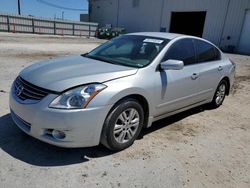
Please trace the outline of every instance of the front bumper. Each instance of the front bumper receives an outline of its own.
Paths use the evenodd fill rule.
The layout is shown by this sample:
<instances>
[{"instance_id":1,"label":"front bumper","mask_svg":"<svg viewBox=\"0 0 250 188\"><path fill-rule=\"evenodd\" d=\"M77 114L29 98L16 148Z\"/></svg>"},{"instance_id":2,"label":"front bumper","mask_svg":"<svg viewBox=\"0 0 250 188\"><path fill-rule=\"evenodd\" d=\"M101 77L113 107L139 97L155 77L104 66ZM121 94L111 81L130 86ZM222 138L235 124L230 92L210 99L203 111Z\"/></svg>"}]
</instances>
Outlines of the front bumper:
<instances>
[{"instance_id":1,"label":"front bumper","mask_svg":"<svg viewBox=\"0 0 250 188\"><path fill-rule=\"evenodd\" d=\"M94 146L99 144L103 124L108 113L112 106L103 106L99 107L82 109L78 110L69 110L53 109L48 107L49 103L57 96L51 94L47 96L37 103L33 104L21 104L15 95L12 90L10 93L10 99L9 101L11 113L12 118L16 125L23 131L29 135L47 143L61 147L87 147ZM65 139L57 139L51 134L47 133L51 130L57 130L61 131L65 133Z\"/></svg>"}]
</instances>

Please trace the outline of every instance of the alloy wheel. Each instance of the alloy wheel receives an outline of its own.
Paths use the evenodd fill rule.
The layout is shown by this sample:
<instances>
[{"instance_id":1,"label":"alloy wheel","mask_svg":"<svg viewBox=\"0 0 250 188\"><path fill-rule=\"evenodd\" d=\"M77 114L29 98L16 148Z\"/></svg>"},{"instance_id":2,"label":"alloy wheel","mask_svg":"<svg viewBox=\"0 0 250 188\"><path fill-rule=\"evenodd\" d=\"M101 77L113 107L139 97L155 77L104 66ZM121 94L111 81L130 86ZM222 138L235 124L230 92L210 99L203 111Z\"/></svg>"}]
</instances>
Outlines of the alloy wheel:
<instances>
[{"instance_id":1,"label":"alloy wheel","mask_svg":"<svg viewBox=\"0 0 250 188\"><path fill-rule=\"evenodd\" d=\"M117 142L121 144L124 143L129 142L135 135L140 124L140 117L138 111L134 108L130 108L125 110L118 116L118 117L115 124L113 132L114 137Z\"/></svg>"},{"instance_id":2,"label":"alloy wheel","mask_svg":"<svg viewBox=\"0 0 250 188\"><path fill-rule=\"evenodd\" d=\"M216 94L216 98L215 101L217 105L220 105L223 101L225 97L226 91L226 85L223 83L222 83L217 90Z\"/></svg>"}]
</instances>

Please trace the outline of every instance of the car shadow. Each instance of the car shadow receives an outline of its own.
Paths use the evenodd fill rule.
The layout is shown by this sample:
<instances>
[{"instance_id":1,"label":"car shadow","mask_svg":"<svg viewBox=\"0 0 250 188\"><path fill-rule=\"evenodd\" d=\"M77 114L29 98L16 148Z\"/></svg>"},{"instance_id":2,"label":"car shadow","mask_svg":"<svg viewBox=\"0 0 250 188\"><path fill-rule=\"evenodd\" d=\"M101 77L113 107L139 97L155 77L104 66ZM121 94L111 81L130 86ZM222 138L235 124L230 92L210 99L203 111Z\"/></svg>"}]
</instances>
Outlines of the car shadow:
<instances>
[{"instance_id":1,"label":"car shadow","mask_svg":"<svg viewBox=\"0 0 250 188\"><path fill-rule=\"evenodd\" d=\"M102 146L98 146L89 148L61 148L44 143L22 132L14 123L11 118L10 113L0 117L0 145L1 149L13 157L26 163L38 166L62 166L74 164L81 163L89 161L89 158L96 158L103 157L115 153L111 151Z\"/></svg>"},{"instance_id":2,"label":"car shadow","mask_svg":"<svg viewBox=\"0 0 250 188\"><path fill-rule=\"evenodd\" d=\"M188 117L205 111L206 110L210 110L214 109L212 108L207 105L201 105L203 106L196 107L192 109L179 113L175 115L170 116L166 118L159 120L155 122L153 122L152 126L148 128L142 130L141 134L139 135L138 139L142 139L143 137L144 136L158 130L171 125L172 124L176 123Z\"/></svg>"},{"instance_id":3,"label":"car shadow","mask_svg":"<svg viewBox=\"0 0 250 188\"><path fill-rule=\"evenodd\" d=\"M79 148L75 149L69 148L61 148L50 145L42 142L27 135L20 130L14 123L11 118L10 113L0 117L0 145L1 149L13 157L17 159L32 165L47 167L60 166L64 166L74 164L83 163L88 161L92 158L99 158L114 154L114 152L110 151L103 146L99 146L87 148ZM146 135L162 128L168 126L181 120L187 117L201 112L206 109L203 107L198 107L182 113L154 122L151 128L143 129L138 139L142 139L144 135Z\"/></svg>"}]
</instances>

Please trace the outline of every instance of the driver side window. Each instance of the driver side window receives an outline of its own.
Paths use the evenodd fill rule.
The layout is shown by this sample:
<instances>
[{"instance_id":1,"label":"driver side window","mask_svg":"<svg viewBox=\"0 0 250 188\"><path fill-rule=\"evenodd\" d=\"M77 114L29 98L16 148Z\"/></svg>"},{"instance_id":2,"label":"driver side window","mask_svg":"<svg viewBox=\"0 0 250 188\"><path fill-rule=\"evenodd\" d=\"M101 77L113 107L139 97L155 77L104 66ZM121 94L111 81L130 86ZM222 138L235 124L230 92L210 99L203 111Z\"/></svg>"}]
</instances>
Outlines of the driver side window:
<instances>
[{"instance_id":1,"label":"driver side window","mask_svg":"<svg viewBox=\"0 0 250 188\"><path fill-rule=\"evenodd\" d=\"M184 65L190 65L195 64L195 52L194 45L192 39L182 39L177 41L171 46L170 47L164 57L162 61L166 61L170 59L183 61L184 63Z\"/></svg>"}]
</instances>

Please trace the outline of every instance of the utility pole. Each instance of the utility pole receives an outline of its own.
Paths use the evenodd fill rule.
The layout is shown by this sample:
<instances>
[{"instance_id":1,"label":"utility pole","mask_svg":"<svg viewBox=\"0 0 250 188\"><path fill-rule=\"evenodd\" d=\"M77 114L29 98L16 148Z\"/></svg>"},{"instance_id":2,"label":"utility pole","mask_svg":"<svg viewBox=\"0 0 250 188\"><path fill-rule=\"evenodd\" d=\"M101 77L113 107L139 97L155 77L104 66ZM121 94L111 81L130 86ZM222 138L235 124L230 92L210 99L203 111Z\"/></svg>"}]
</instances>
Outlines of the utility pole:
<instances>
[{"instance_id":1,"label":"utility pole","mask_svg":"<svg viewBox=\"0 0 250 188\"><path fill-rule=\"evenodd\" d=\"M20 1L21 0L18 0L18 15L22 15L21 14Z\"/></svg>"},{"instance_id":2,"label":"utility pole","mask_svg":"<svg viewBox=\"0 0 250 188\"><path fill-rule=\"evenodd\" d=\"M62 20L64 20L64 11L62 11Z\"/></svg>"},{"instance_id":3,"label":"utility pole","mask_svg":"<svg viewBox=\"0 0 250 188\"><path fill-rule=\"evenodd\" d=\"M116 27L120 26L119 25L119 19L120 5L120 0L118 0L117 5L117 12L116 23Z\"/></svg>"},{"instance_id":4,"label":"utility pole","mask_svg":"<svg viewBox=\"0 0 250 188\"><path fill-rule=\"evenodd\" d=\"M91 8L90 1L88 1L88 21L89 23L91 18L90 17L91 12Z\"/></svg>"}]
</instances>

